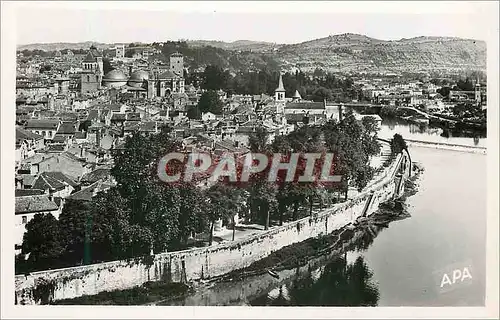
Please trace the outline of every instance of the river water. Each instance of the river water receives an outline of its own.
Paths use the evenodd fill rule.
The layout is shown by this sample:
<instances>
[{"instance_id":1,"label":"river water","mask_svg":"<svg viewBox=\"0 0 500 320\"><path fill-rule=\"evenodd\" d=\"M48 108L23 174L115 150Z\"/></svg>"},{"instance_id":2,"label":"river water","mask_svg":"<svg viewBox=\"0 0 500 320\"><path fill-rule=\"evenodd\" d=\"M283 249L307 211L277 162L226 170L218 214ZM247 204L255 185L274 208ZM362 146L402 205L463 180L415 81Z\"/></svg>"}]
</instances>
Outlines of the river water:
<instances>
[{"instance_id":1,"label":"river water","mask_svg":"<svg viewBox=\"0 0 500 320\"><path fill-rule=\"evenodd\" d=\"M367 249L350 251L326 257L315 265L293 271L280 273L280 279L275 279L266 274L239 282L216 284L208 288L199 288L196 293L182 300L168 303L178 305L322 306L483 306L485 296L486 218L486 155L418 147L410 147L412 159L422 164L425 170L418 180L419 191L405 201L410 218L393 222L386 228L373 228L365 235L369 238ZM379 136L389 138L395 133L400 133L405 138L477 146L486 146L485 138L457 137L443 137L439 130L421 128L392 122L383 124Z\"/></svg>"}]
</instances>

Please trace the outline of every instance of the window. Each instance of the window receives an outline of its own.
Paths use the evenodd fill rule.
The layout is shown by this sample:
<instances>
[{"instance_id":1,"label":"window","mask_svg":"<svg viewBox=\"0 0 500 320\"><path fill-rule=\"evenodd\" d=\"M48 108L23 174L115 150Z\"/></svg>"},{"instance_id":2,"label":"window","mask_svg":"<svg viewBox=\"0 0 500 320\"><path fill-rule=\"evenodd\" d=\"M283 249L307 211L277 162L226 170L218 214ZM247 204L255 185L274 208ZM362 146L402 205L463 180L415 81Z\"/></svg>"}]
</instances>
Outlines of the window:
<instances>
[{"instance_id":1,"label":"window","mask_svg":"<svg viewBox=\"0 0 500 320\"><path fill-rule=\"evenodd\" d=\"M90 76L87 76L87 82L90 82Z\"/></svg>"},{"instance_id":2,"label":"window","mask_svg":"<svg viewBox=\"0 0 500 320\"><path fill-rule=\"evenodd\" d=\"M27 222L27 216L22 216L22 224L26 224Z\"/></svg>"}]
</instances>

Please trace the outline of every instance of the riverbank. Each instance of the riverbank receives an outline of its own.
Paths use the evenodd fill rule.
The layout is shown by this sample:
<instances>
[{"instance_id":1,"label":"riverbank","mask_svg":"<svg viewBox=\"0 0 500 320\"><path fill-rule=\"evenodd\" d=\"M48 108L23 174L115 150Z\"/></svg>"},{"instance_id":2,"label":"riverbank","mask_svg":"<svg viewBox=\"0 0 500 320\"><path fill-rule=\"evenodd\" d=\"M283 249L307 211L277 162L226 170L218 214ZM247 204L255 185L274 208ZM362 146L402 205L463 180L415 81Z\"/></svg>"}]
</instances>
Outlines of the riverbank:
<instances>
[{"instance_id":1,"label":"riverbank","mask_svg":"<svg viewBox=\"0 0 500 320\"><path fill-rule=\"evenodd\" d=\"M363 251L367 249L382 230L389 228L389 224L410 218L409 209L405 203L391 201L380 206L377 211L368 217L359 217L356 222L336 231L329 235L317 237L279 250L262 260L243 270L236 271L231 274L208 281L196 282L193 285L195 289L193 293L177 300L160 301L152 305L197 306L241 306L260 305L259 303L254 304L255 300L266 296L303 277L308 277L312 272L316 274L332 261L343 258L346 253ZM412 197L418 190L418 179L423 170L419 165L412 178L408 180L403 198ZM271 269L276 276L267 273Z\"/></svg>"},{"instance_id":2,"label":"riverbank","mask_svg":"<svg viewBox=\"0 0 500 320\"><path fill-rule=\"evenodd\" d=\"M422 147L429 148L447 150L452 151L465 152L483 154L487 154L487 148L481 147L470 146L444 143L440 142L435 142L416 140L406 138L405 140L408 146Z\"/></svg>"},{"instance_id":3,"label":"riverbank","mask_svg":"<svg viewBox=\"0 0 500 320\"><path fill-rule=\"evenodd\" d=\"M192 288L185 284L181 283L169 283L162 281L156 282L147 282L140 286L129 289L102 292L96 295L89 295L78 297L78 298L55 301L49 304L58 305L141 305L157 301L167 301L177 299L184 296L190 292Z\"/></svg>"}]
</instances>

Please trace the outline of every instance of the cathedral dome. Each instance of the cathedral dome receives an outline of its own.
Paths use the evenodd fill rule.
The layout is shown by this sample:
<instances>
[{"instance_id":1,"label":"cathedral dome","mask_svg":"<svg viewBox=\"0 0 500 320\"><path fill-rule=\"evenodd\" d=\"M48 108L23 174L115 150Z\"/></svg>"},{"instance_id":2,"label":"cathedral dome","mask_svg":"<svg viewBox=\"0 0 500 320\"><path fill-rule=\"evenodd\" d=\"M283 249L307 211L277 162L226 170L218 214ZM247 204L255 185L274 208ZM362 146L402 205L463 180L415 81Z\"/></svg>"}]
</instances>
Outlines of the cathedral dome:
<instances>
[{"instance_id":1,"label":"cathedral dome","mask_svg":"<svg viewBox=\"0 0 500 320\"><path fill-rule=\"evenodd\" d=\"M128 84L129 86L140 87L143 85L144 81L149 79L149 74L147 71L141 70L137 70L132 73L129 79Z\"/></svg>"},{"instance_id":2,"label":"cathedral dome","mask_svg":"<svg viewBox=\"0 0 500 320\"><path fill-rule=\"evenodd\" d=\"M107 73L103 78L103 85L107 87L115 87L113 88L120 87L126 85L127 81L128 80L126 74L121 71L117 69L114 69Z\"/></svg>"}]
</instances>

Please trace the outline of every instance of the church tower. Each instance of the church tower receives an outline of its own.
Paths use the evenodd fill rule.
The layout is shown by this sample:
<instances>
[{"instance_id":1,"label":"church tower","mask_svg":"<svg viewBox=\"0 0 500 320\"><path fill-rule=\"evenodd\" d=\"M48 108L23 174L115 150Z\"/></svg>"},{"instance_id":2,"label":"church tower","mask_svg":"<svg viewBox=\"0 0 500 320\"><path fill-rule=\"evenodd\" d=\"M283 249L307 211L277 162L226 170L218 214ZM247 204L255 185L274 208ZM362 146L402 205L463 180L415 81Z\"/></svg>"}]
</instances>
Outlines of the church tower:
<instances>
[{"instance_id":1,"label":"church tower","mask_svg":"<svg viewBox=\"0 0 500 320\"><path fill-rule=\"evenodd\" d=\"M101 88L101 84L103 76L103 60L102 56L98 50L93 46L91 46L89 51L86 56L82 62L82 68L83 70L80 74L80 90L82 94L88 93L92 93L97 91Z\"/></svg>"},{"instance_id":2,"label":"church tower","mask_svg":"<svg viewBox=\"0 0 500 320\"><path fill-rule=\"evenodd\" d=\"M171 71L175 74L180 77L183 77L184 65L183 56L181 53L175 52L177 53L173 53L170 57L170 71Z\"/></svg>"},{"instance_id":3,"label":"church tower","mask_svg":"<svg viewBox=\"0 0 500 320\"><path fill-rule=\"evenodd\" d=\"M282 74L280 73L278 88L275 91L275 101L278 102L285 102L285 90L283 84Z\"/></svg>"}]
</instances>

